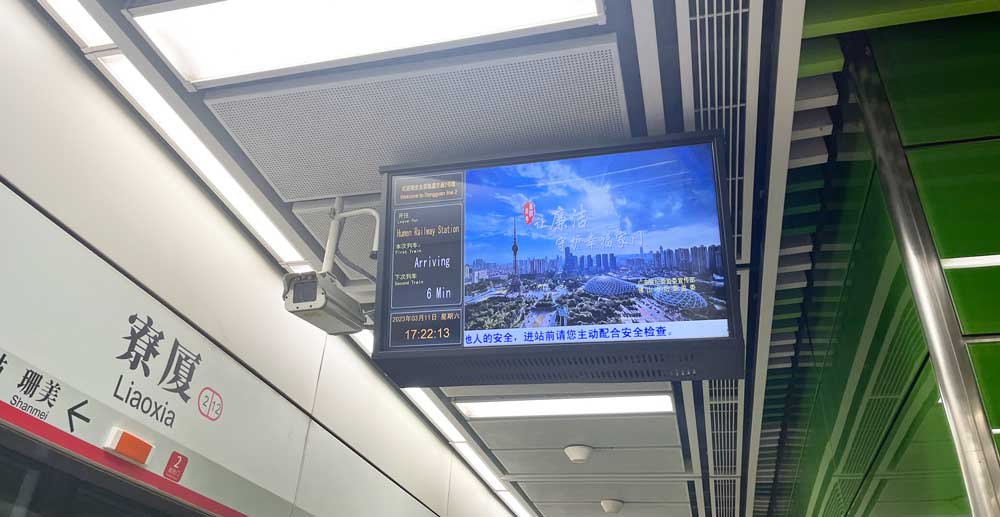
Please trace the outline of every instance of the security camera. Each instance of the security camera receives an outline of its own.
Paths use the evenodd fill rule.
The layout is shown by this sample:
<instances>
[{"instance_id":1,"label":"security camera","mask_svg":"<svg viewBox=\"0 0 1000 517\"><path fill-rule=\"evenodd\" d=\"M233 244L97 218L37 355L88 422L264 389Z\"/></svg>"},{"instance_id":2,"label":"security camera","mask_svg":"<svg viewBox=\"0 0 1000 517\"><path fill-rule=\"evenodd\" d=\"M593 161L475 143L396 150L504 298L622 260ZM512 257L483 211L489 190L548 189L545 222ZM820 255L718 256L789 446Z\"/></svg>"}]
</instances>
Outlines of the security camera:
<instances>
[{"instance_id":1,"label":"security camera","mask_svg":"<svg viewBox=\"0 0 1000 517\"><path fill-rule=\"evenodd\" d=\"M359 303L343 291L333 275L323 272L309 272L305 273L290 273L283 276L284 292L283 298L286 310L332 335L355 333L363 329L366 318Z\"/></svg>"}]
</instances>

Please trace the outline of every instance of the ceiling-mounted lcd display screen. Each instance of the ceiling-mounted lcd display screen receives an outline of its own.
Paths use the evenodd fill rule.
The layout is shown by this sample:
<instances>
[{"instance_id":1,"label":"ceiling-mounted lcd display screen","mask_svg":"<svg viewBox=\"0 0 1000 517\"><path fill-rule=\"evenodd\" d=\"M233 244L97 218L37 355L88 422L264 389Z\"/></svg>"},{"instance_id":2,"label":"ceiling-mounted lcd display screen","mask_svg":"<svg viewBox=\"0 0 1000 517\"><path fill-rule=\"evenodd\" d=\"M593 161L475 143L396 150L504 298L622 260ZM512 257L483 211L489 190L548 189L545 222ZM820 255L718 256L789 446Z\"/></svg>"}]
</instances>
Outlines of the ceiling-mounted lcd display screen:
<instances>
[{"instance_id":1,"label":"ceiling-mounted lcd display screen","mask_svg":"<svg viewBox=\"0 0 1000 517\"><path fill-rule=\"evenodd\" d=\"M682 368L661 364L651 378L694 378L715 370L742 371L743 356L727 358L736 368L694 364L734 343L742 350L733 300L733 270L720 194L714 141L704 135L687 143L670 145L677 139L648 141L638 144L455 165L394 170L387 175L387 229L379 279L379 323L376 359L412 357L456 358L544 357L551 359L642 351L649 353L670 350ZM445 386L443 374L426 383Z\"/></svg>"}]
</instances>

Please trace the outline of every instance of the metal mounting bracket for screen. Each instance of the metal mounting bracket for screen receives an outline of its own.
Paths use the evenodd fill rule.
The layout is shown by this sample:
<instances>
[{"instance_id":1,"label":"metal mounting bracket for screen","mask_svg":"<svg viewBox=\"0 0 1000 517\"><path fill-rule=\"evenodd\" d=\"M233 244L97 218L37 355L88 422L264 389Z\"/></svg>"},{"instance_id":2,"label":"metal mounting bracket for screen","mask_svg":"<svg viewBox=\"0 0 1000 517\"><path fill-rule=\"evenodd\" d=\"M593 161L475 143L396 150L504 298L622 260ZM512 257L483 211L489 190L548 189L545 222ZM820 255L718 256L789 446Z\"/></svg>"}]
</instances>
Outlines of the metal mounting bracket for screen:
<instances>
[{"instance_id":1,"label":"metal mounting bracket for screen","mask_svg":"<svg viewBox=\"0 0 1000 517\"><path fill-rule=\"evenodd\" d=\"M374 218L375 224L373 235L373 239L370 256L373 260L377 258L379 247L381 217L378 211L372 208L361 208L343 212L343 199L338 196L331 211L331 220L321 272L334 276L340 284L346 288L375 282L375 278L362 268L340 257L337 253L341 222L349 218L367 215ZM351 280L344 271L345 267L356 271L366 278L362 280Z\"/></svg>"}]
</instances>

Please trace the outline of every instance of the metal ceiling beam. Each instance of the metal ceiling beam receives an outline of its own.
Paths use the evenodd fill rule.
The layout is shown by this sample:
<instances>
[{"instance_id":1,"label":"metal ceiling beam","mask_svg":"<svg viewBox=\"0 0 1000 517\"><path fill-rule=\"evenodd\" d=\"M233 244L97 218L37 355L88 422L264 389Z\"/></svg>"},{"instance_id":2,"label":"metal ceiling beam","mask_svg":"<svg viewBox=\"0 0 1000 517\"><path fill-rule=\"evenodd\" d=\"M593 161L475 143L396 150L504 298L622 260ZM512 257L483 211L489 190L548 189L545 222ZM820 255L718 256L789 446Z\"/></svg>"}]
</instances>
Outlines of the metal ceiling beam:
<instances>
[{"instance_id":1,"label":"metal ceiling beam","mask_svg":"<svg viewBox=\"0 0 1000 517\"><path fill-rule=\"evenodd\" d=\"M797 82L798 67L805 7L805 0L784 0L781 6L774 102L774 114L769 171L768 198L761 272L760 309L756 340L757 345L753 387L753 398L750 434L746 472L746 497L743 508L747 517L753 516L761 428L767 375L773 312L776 290L782 225Z\"/></svg>"},{"instance_id":2,"label":"metal ceiling beam","mask_svg":"<svg viewBox=\"0 0 1000 517\"><path fill-rule=\"evenodd\" d=\"M632 18L634 28L639 72L648 137L666 134L666 126L664 104L656 29L653 0L632 0Z\"/></svg>"}]
</instances>

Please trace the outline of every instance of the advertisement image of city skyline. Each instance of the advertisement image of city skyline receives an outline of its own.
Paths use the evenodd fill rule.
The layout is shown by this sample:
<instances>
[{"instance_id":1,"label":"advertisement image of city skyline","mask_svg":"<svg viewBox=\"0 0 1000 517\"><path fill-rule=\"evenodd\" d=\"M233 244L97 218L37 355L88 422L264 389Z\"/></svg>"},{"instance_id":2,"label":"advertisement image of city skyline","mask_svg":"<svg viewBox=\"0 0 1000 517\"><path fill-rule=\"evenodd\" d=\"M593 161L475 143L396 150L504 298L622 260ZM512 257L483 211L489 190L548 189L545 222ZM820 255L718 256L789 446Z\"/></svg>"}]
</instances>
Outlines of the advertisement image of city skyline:
<instances>
[{"instance_id":1,"label":"advertisement image of city skyline","mask_svg":"<svg viewBox=\"0 0 1000 517\"><path fill-rule=\"evenodd\" d=\"M639 253L639 247L672 249L719 243L719 230L711 146L704 144L472 170L466 174L466 225L465 256L492 262L509 260L509 246L497 247L498 242L512 239L516 221L520 254L525 257L553 257L563 252L567 244L576 255L585 254L584 249L595 252L614 252L618 255ZM536 215L531 224L527 224L524 215L524 204L531 202ZM608 233L613 239L609 247ZM573 247L573 237L579 239Z\"/></svg>"},{"instance_id":2,"label":"advertisement image of city skyline","mask_svg":"<svg viewBox=\"0 0 1000 517\"><path fill-rule=\"evenodd\" d=\"M470 170L466 174L464 279L467 330L538 329L710 320L717 322L726 320L725 283L711 145L702 144ZM599 329L612 335L621 335L620 328ZM661 337L670 333L660 326Z\"/></svg>"}]
</instances>

